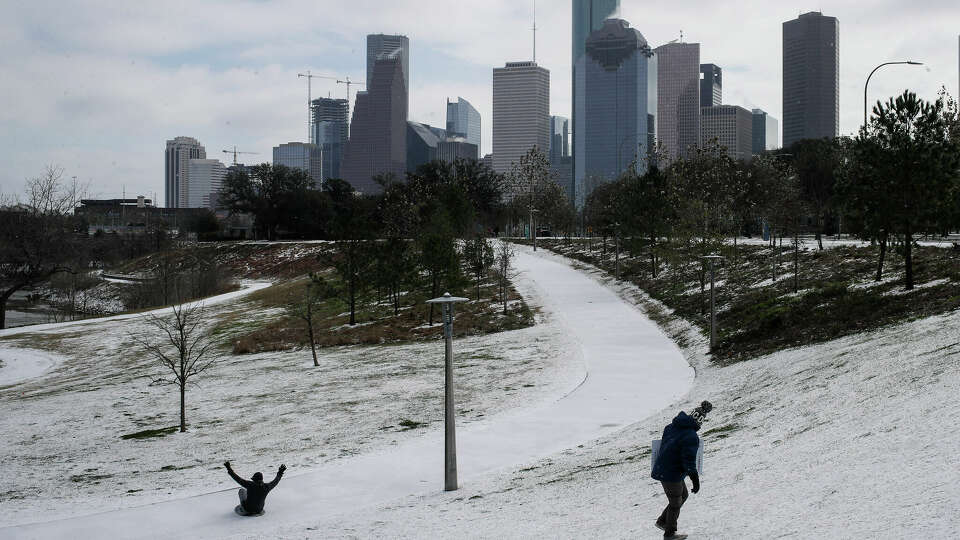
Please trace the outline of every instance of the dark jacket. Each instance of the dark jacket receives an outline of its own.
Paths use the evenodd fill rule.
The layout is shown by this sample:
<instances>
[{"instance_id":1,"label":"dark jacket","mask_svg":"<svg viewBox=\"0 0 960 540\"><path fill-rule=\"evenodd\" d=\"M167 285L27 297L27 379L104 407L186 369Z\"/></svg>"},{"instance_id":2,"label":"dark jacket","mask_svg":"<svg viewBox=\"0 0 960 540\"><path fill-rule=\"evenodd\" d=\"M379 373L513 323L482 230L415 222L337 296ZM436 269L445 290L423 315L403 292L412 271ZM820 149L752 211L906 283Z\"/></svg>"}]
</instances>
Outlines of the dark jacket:
<instances>
[{"instance_id":1,"label":"dark jacket","mask_svg":"<svg viewBox=\"0 0 960 540\"><path fill-rule=\"evenodd\" d=\"M257 514L262 512L267 494L279 483L283 474L283 470L279 470L274 480L269 483L257 482L240 478L230 467L226 470L232 478L247 491L246 499L240 504L246 512L252 514Z\"/></svg>"},{"instance_id":2,"label":"dark jacket","mask_svg":"<svg viewBox=\"0 0 960 540\"><path fill-rule=\"evenodd\" d=\"M692 417L681 411L663 431L659 453L651 474L652 478L665 482L681 482L688 475L697 475L696 458L700 441L696 432L700 427Z\"/></svg>"}]
</instances>

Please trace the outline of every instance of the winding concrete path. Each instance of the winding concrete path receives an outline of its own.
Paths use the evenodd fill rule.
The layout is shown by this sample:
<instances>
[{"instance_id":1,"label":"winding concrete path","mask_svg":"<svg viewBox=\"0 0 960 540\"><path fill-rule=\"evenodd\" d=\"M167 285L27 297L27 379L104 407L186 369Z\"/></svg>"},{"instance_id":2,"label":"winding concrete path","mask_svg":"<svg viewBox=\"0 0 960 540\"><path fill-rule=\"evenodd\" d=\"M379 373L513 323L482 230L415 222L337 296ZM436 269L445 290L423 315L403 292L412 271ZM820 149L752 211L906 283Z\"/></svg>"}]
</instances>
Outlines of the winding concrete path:
<instances>
[{"instance_id":1,"label":"winding concrete path","mask_svg":"<svg viewBox=\"0 0 960 540\"><path fill-rule=\"evenodd\" d=\"M519 273L516 285L532 304L540 305L552 324L561 324L573 347L569 354L581 357L587 365L588 377L578 388L552 403L491 418L487 424L471 426L458 432L458 451L461 486L480 474L523 464L605 435L659 411L689 391L695 375L673 343L652 322L610 290L553 255L518 247L515 265ZM312 472L287 478L269 499L266 515L255 519L239 518L231 511L236 502L235 488L191 498L71 519L0 529L0 538L212 538L236 535L267 535L278 526L315 525L339 514L413 494L434 493L442 489L443 433L439 432L387 450L338 462Z\"/></svg>"}]
</instances>

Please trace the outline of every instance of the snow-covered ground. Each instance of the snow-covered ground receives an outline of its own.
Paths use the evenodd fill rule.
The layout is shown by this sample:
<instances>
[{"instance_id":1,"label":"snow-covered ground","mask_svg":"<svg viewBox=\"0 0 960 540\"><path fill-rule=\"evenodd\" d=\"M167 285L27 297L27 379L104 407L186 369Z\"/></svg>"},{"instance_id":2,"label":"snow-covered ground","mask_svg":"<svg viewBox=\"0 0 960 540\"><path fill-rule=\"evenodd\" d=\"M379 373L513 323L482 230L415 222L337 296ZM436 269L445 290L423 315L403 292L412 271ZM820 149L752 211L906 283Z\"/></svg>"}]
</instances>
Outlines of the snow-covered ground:
<instances>
[{"instance_id":1,"label":"snow-covered ground","mask_svg":"<svg viewBox=\"0 0 960 540\"><path fill-rule=\"evenodd\" d=\"M704 336L681 320L668 321L667 330L698 374L689 393L682 383L663 381L658 386L680 399L653 414L642 407L623 412L634 423L606 428L606 433L538 459L517 458L511 465L482 474L468 473L467 434L525 414L518 408L502 409L502 415L462 427L461 490L447 493L438 490L442 475L438 454L428 458L435 465L422 487L403 497L389 497L398 490L391 478L406 478L406 461L382 470L384 485L354 504L351 512L337 514L336 490L356 480L357 467L376 462L379 451L340 461L285 481L268 502L268 514L255 520L240 520L228 514L236 494L231 491L168 504L29 528L0 529L0 538L103 536L130 536L123 527L133 516L142 518L138 536L172 536L163 527L184 519L201 521L181 536L255 538L658 538L662 533L652 525L665 503L660 486L649 478L649 443L677 411L709 398L717 405L702 433L707 445L702 491L690 498L680 517L681 530L697 538L787 537L792 538L955 538L960 522L960 472L955 465L960 423L960 337L960 311L812 346L788 350L724 368L709 363ZM571 329L578 320L545 306L546 323L533 328L554 327L552 354L569 353L584 332L602 332L609 321L598 312L587 326ZM666 310L632 287L615 283L584 264L570 263L618 292L624 300L661 317ZM440 434L436 432L380 450L388 452L419 444L439 452ZM545 304L566 292L566 286L543 291ZM617 342L625 353L646 352ZM539 251L539 260L562 259ZM519 288L524 295L538 292L533 287ZM316 482L326 470L327 483ZM465 379L458 367L458 385ZM0 455L10 456L9 445Z\"/></svg>"},{"instance_id":2,"label":"snow-covered ground","mask_svg":"<svg viewBox=\"0 0 960 540\"><path fill-rule=\"evenodd\" d=\"M533 328L547 329L550 348L537 347L537 340L529 340L532 329L498 336L500 350L511 349L509 334L521 335L523 350L538 350L536 357L565 359L564 363L579 365L585 357L590 370L586 381L562 379L574 383L544 402L525 404L475 422L464 422L458 435L461 479L465 486L483 473L553 453L614 431L657 410L683 394L694 378L678 349L652 323L610 291L562 263L521 253L516 259L521 275L515 280L519 291L545 311L545 323ZM442 482L442 433L435 431L417 439L323 466L311 473L290 477L272 498L269 513L255 522L239 520L229 512L236 495L233 490L159 505L6 531L44 538L73 536L82 531L98 532L107 526L118 536L148 536L200 537L244 533L254 526L263 534L273 536L272 529L299 521L332 518L354 508L385 501L408 494L437 492ZM392 395L380 398L391 401L416 399L412 392L405 396ZM469 379L471 374L458 366L457 382ZM530 382L543 384L534 373ZM470 402L469 391L459 403ZM458 352L468 344L457 342ZM287 426L291 431L300 431L299 426Z\"/></svg>"},{"instance_id":3,"label":"snow-covered ground","mask_svg":"<svg viewBox=\"0 0 960 540\"><path fill-rule=\"evenodd\" d=\"M849 539L956 538L960 522L960 470L956 465L960 426L960 311L809 347L796 348L720 369L709 362L705 337L681 320L669 322L669 334L686 345L683 352L698 372L692 392L674 405L615 434L537 462L485 477L461 492L399 499L376 509L361 509L336 521L313 524L311 530L293 527L275 530L276 537L327 538L658 538L663 534L652 525L666 502L659 484L650 479L649 445L680 408L689 410L704 398L717 406L701 433L706 443L701 493L691 496L680 515L680 530L694 538L832 538ZM663 308L631 286L612 284L624 297L660 312Z\"/></svg>"}]
</instances>

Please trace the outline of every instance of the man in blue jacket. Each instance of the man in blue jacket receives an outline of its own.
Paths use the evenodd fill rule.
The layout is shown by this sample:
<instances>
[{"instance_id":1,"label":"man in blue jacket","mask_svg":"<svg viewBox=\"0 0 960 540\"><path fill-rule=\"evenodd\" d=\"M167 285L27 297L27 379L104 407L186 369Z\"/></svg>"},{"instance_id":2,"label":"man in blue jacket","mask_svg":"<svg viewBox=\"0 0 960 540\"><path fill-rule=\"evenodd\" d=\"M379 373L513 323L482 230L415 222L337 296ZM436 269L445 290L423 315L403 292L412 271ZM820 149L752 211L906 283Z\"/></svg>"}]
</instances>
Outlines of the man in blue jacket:
<instances>
[{"instance_id":1,"label":"man in blue jacket","mask_svg":"<svg viewBox=\"0 0 960 540\"><path fill-rule=\"evenodd\" d=\"M679 540L688 536L676 534L679 511L689 496L684 479L688 475L692 481L692 493L698 493L700 486L699 476L696 465L696 459L700 443L697 433L707 412L712 409L712 405L705 401L694 412L692 416L681 411L663 431L659 452L651 474L652 478L660 481L669 503L656 522L656 526L664 531L664 538Z\"/></svg>"}]
</instances>

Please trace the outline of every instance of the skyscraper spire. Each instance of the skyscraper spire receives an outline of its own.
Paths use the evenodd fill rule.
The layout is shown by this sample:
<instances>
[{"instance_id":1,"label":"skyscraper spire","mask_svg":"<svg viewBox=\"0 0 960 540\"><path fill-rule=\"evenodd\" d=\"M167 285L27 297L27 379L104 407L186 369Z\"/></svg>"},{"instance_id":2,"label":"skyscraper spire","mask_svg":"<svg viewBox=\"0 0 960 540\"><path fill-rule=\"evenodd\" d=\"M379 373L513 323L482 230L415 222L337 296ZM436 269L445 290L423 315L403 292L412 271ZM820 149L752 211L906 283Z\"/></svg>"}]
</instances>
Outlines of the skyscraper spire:
<instances>
[{"instance_id":1,"label":"skyscraper spire","mask_svg":"<svg viewBox=\"0 0 960 540\"><path fill-rule=\"evenodd\" d=\"M536 33L537 29L536 22L536 0L534 0L533 5L533 28L532 26L533 34L533 62L536 62Z\"/></svg>"}]
</instances>

